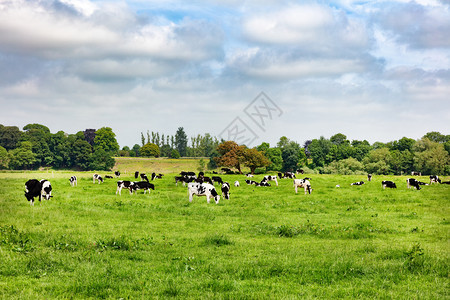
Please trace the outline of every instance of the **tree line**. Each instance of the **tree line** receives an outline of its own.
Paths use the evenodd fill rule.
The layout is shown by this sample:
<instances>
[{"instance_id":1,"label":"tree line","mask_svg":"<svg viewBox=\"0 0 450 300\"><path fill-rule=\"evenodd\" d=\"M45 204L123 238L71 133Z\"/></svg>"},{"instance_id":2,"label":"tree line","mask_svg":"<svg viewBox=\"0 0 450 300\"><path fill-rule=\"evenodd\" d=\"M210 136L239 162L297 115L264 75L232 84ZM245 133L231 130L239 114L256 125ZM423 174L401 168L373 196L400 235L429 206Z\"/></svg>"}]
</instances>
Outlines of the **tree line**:
<instances>
[{"instance_id":1,"label":"tree line","mask_svg":"<svg viewBox=\"0 0 450 300\"><path fill-rule=\"evenodd\" d=\"M433 131L428 133L418 140L404 137L399 140L386 143L376 142L371 144L366 140L348 140L345 134L339 133L328 138L322 137L306 141L301 145L283 135L274 147L265 142L253 148L249 148L244 145L239 145L232 141L219 140L208 133L188 138L183 127L179 127L174 135L162 134L158 132L141 132L141 142L131 147L125 146L120 150L112 128L88 129L72 134L68 134L62 131L53 134L46 126L39 124L28 124L21 130L16 126L4 126L0 124L0 169L36 169L42 167L50 167L58 169L95 170L109 170L115 165L114 156L166 157L170 158L189 157L208 157L208 168L226 167L233 168L242 174L244 166L252 172L283 171L294 171L301 168L310 173L333 174L408 174L413 171L419 171L425 174L450 175L450 136Z\"/></svg>"}]
</instances>

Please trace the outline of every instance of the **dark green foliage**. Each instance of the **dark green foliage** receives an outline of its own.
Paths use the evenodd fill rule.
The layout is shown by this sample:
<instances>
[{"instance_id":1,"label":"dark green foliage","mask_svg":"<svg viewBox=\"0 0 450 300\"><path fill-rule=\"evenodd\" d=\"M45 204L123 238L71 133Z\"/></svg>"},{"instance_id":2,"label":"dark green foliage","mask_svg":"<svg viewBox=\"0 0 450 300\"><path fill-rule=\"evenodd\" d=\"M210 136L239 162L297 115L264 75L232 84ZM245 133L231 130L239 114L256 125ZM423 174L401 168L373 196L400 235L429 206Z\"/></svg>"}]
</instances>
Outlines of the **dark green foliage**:
<instances>
[{"instance_id":1,"label":"dark green foliage","mask_svg":"<svg viewBox=\"0 0 450 300\"><path fill-rule=\"evenodd\" d=\"M187 152L187 136L185 132L183 127L179 127L176 133L175 138L175 147L176 149L182 157L186 156Z\"/></svg>"},{"instance_id":2,"label":"dark green foliage","mask_svg":"<svg viewBox=\"0 0 450 300\"><path fill-rule=\"evenodd\" d=\"M17 126L4 126L0 124L0 146L4 147L6 150L10 150L14 149L19 146L18 145L22 135L23 134Z\"/></svg>"}]
</instances>

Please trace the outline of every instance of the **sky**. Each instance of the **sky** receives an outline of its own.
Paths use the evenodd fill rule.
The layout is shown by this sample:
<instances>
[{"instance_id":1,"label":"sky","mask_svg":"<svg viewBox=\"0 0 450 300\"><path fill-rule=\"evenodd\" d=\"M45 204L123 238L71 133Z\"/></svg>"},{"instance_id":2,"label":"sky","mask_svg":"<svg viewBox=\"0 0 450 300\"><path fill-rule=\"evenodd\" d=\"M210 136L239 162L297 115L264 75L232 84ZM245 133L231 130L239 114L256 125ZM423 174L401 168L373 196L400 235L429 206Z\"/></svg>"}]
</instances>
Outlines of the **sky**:
<instances>
[{"instance_id":1,"label":"sky","mask_svg":"<svg viewBox=\"0 0 450 300\"><path fill-rule=\"evenodd\" d=\"M355 0L308 1L258 0L124 0L120 1L88 0L0 0L0 125L22 127L33 122L47 126L52 133L62 131L71 134L90 128L111 127L121 148L141 143L141 133L154 132L174 136L179 127L183 127L188 137L206 133L252 147L268 141L274 147L282 135L301 144L307 140L342 133L349 139L388 142L404 137L419 139L431 130L450 135L450 0L387 1Z\"/></svg>"}]
</instances>

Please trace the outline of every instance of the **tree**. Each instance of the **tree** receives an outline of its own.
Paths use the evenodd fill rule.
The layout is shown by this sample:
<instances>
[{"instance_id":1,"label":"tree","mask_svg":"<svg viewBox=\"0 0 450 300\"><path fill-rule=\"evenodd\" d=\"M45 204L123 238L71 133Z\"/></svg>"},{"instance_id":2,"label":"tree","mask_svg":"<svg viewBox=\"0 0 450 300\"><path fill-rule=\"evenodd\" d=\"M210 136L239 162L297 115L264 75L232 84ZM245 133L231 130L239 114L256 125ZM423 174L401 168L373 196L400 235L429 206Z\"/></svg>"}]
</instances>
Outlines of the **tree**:
<instances>
[{"instance_id":1,"label":"tree","mask_svg":"<svg viewBox=\"0 0 450 300\"><path fill-rule=\"evenodd\" d=\"M443 144L431 141L427 138L423 138L418 141L414 147L416 151L414 157L414 167L422 172L422 174L435 175L447 175L450 171L450 157L448 153L445 149Z\"/></svg>"},{"instance_id":2,"label":"tree","mask_svg":"<svg viewBox=\"0 0 450 300\"><path fill-rule=\"evenodd\" d=\"M283 167L283 171L295 171L301 161L305 162L306 160L306 155L302 149L300 147L298 143L291 141L282 149Z\"/></svg>"},{"instance_id":3,"label":"tree","mask_svg":"<svg viewBox=\"0 0 450 300\"><path fill-rule=\"evenodd\" d=\"M351 156L359 161L362 161L367 154L373 149L372 148L367 140L360 141L356 140L353 140L351 144L352 146L352 152Z\"/></svg>"},{"instance_id":4,"label":"tree","mask_svg":"<svg viewBox=\"0 0 450 300\"><path fill-rule=\"evenodd\" d=\"M289 142L289 140L286 136L282 136L277 144L277 147L281 149L283 149Z\"/></svg>"},{"instance_id":5,"label":"tree","mask_svg":"<svg viewBox=\"0 0 450 300\"><path fill-rule=\"evenodd\" d=\"M183 127L179 127L176 133L175 138L175 149L177 149L179 153L182 157L186 156L187 150L187 136L185 132L184 131Z\"/></svg>"},{"instance_id":6,"label":"tree","mask_svg":"<svg viewBox=\"0 0 450 300\"><path fill-rule=\"evenodd\" d=\"M141 147L137 144L136 143L133 147L131 152L130 152L130 156L136 156L136 157L140 156L140 149ZM135 155L131 155L131 153L135 153L133 154Z\"/></svg>"},{"instance_id":7,"label":"tree","mask_svg":"<svg viewBox=\"0 0 450 300\"><path fill-rule=\"evenodd\" d=\"M248 168L249 166L251 174L254 174L255 170L260 167L265 167L271 164L270 160L267 159L262 152L252 148L253 149L245 149L243 152L244 159L244 163Z\"/></svg>"},{"instance_id":8,"label":"tree","mask_svg":"<svg viewBox=\"0 0 450 300\"><path fill-rule=\"evenodd\" d=\"M39 124L28 124L22 129L26 130L22 136L22 140L31 142L32 146L32 151L35 155L35 166L36 168L43 165L48 166L53 163L53 156L51 152L49 147L49 143L51 138L51 134L49 128L43 125Z\"/></svg>"},{"instance_id":9,"label":"tree","mask_svg":"<svg viewBox=\"0 0 450 300\"><path fill-rule=\"evenodd\" d=\"M4 147L7 150L11 150L17 148L18 145L22 135L23 134L17 126L4 126L0 124L0 146Z\"/></svg>"},{"instance_id":10,"label":"tree","mask_svg":"<svg viewBox=\"0 0 450 300\"><path fill-rule=\"evenodd\" d=\"M119 149L119 145L115 137L114 133L110 127L102 127L96 131L96 135L94 141L94 152L98 150L100 148L108 152L115 154L117 153Z\"/></svg>"},{"instance_id":11,"label":"tree","mask_svg":"<svg viewBox=\"0 0 450 300\"><path fill-rule=\"evenodd\" d=\"M150 157L159 157L160 155L160 150L158 146L156 144L152 143L146 143L140 150L140 154L141 156Z\"/></svg>"},{"instance_id":12,"label":"tree","mask_svg":"<svg viewBox=\"0 0 450 300\"><path fill-rule=\"evenodd\" d=\"M365 169L368 173L378 174L382 174L386 175L389 174L389 162L391 158L390 153L388 148L379 148L369 152L369 153L363 160L364 165Z\"/></svg>"},{"instance_id":13,"label":"tree","mask_svg":"<svg viewBox=\"0 0 450 300\"><path fill-rule=\"evenodd\" d=\"M441 132L431 131L433 132L429 132L422 137L423 138L421 139L426 138L433 142L440 143L444 143L448 141L449 141L449 136L446 136L440 133Z\"/></svg>"},{"instance_id":14,"label":"tree","mask_svg":"<svg viewBox=\"0 0 450 300\"><path fill-rule=\"evenodd\" d=\"M179 153L176 149L172 149L171 153L170 154L170 158L178 159L180 158L180 154Z\"/></svg>"},{"instance_id":15,"label":"tree","mask_svg":"<svg viewBox=\"0 0 450 300\"><path fill-rule=\"evenodd\" d=\"M10 151L10 160L9 164L12 169L28 169L32 168L36 161L36 156L32 151L32 143L27 141L23 141L25 142L21 142L20 146L17 148Z\"/></svg>"},{"instance_id":16,"label":"tree","mask_svg":"<svg viewBox=\"0 0 450 300\"><path fill-rule=\"evenodd\" d=\"M226 141L221 144L217 147L217 151L219 154L219 156L215 158L215 160L219 166L223 166L231 168L235 168L242 174L241 168L241 164L245 161L244 154L245 146L239 146L236 142L232 141Z\"/></svg>"},{"instance_id":17,"label":"tree","mask_svg":"<svg viewBox=\"0 0 450 300\"><path fill-rule=\"evenodd\" d=\"M86 141L78 136L74 142L72 148L71 155L71 159L73 163L73 165L72 166L78 169L83 170L89 170L91 161L92 148L90 144Z\"/></svg>"},{"instance_id":18,"label":"tree","mask_svg":"<svg viewBox=\"0 0 450 300\"><path fill-rule=\"evenodd\" d=\"M267 166L267 171L281 171L283 167L283 162L282 153L281 149L277 148L268 148L264 153L265 156L269 159L271 163Z\"/></svg>"},{"instance_id":19,"label":"tree","mask_svg":"<svg viewBox=\"0 0 450 300\"><path fill-rule=\"evenodd\" d=\"M115 161L108 152L106 152L103 148L99 148L98 150L94 152L91 156L89 168L92 170L111 170L113 166L114 168L115 162Z\"/></svg>"},{"instance_id":20,"label":"tree","mask_svg":"<svg viewBox=\"0 0 450 300\"><path fill-rule=\"evenodd\" d=\"M330 138L331 143L338 146L351 143L347 140L347 139L346 135L342 134L343 133L339 133L334 135Z\"/></svg>"},{"instance_id":21,"label":"tree","mask_svg":"<svg viewBox=\"0 0 450 300\"><path fill-rule=\"evenodd\" d=\"M7 169L9 165L9 161L10 159L8 153L8 152L4 147L0 146L0 169Z\"/></svg>"},{"instance_id":22,"label":"tree","mask_svg":"<svg viewBox=\"0 0 450 300\"><path fill-rule=\"evenodd\" d=\"M322 136L318 139L313 139L308 147L308 150L313 161L313 167L322 167L332 161L332 160L329 154L331 149L332 145L331 141Z\"/></svg>"}]
</instances>

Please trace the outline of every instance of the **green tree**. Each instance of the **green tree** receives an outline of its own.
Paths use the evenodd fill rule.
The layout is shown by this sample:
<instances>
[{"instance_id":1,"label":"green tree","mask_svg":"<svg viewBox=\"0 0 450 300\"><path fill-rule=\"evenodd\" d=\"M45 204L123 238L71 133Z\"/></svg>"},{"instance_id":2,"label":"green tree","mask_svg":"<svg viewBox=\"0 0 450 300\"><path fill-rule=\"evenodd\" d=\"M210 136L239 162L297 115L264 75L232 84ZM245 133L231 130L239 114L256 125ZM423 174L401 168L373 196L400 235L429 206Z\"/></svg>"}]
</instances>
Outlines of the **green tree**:
<instances>
[{"instance_id":1,"label":"green tree","mask_svg":"<svg viewBox=\"0 0 450 300\"><path fill-rule=\"evenodd\" d=\"M363 162L365 169L368 173L377 174L382 174L386 175L389 174L390 167L389 166L389 161L391 160L391 156L388 148L380 148L370 151L369 153L363 160Z\"/></svg>"},{"instance_id":2,"label":"green tree","mask_svg":"<svg viewBox=\"0 0 450 300\"><path fill-rule=\"evenodd\" d=\"M160 155L160 150L158 146L156 144L152 143L146 143L140 150L140 154L141 156L150 157L159 157Z\"/></svg>"},{"instance_id":3,"label":"green tree","mask_svg":"<svg viewBox=\"0 0 450 300\"><path fill-rule=\"evenodd\" d=\"M308 150L313 161L312 165L314 166L312 167L322 167L332 161L332 157L330 156L330 152L332 145L331 141L322 136L318 139L313 139L309 145Z\"/></svg>"},{"instance_id":4,"label":"green tree","mask_svg":"<svg viewBox=\"0 0 450 300\"><path fill-rule=\"evenodd\" d=\"M295 171L302 162L303 165L306 161L306 155L304 151L304 149L300 148L299 144L295 142L291 141L282 148L283 167L283 171Z\"/></svg>"},{"instance_id":5,"label":"green tree","mask_svg":"<svg viewBox=\"0 0 450 300\"><path fill-rule=\"evenodd\" d=\"M267 166L267 171L281 171L283 167L283 160L282 153L281 149L277 148L268 148L264 153L265 156L270 160L271 164Z\"/></svg>"},{"instance_id":6,"label":"green tree","mask_svg":"<svg viewBox=\"0 0 450 300\"><path fill-rule=\"evenodd\" d=\"M186 156L187 150L187 136L185 132L184 131L183 127L179 127L176 133L175 138L175 147L178 151L179 153L182 157Z\"/></svg>"},{"instance_id":7,"label":"green tree","mask_svg":"<svg viewBox=\"0 0 450 300\"><path fill-rule=\"evenodd\" d=\"M352 146L352 152L351 156L359 161L362 161L364 158L372 149L369 142L366 140L361 141L355 140L353 140L351 144Z\"/></svg>"},{"instance_id":8,"label":"green tree","mask_svg":"<svg viewBox=\"0 0 450 300\"><path fill-rule=\"evenodd\" d=\"M102 127L96 131L96 135L94 141L94 152L98 150L100 148L115 155L118 151L119 149L119 145L115 137L114 133L110 127Z\"/></svg>"},{"instance_id":9,"label":"green tree","mask_svg":"<svg viewBox=\"0 0 450 300\"><path fill-rule=\"evenodd\" d=\"M169 144L165 144L160 147L160 153L161 157L170 157L171 155L172 149Z\"/></svg>"},{"instance_id":10,"label":"green tree","mask_svg":"<svg viewBox=\"0 0 450 300\"><path fill-rule=\"evenodd\" d=\"M49 146L51 135L49 128L43 125L39 124L29 124L24 127L25 132L22 136L22 140L31 142L32 146L32 151L36 156L35 165L34 167L36 168L40 166L47 166L52 165L53 161L53 155L50 150Z\"/></svg>"},{"instance_id":11,"label":"green tree","mask_svg":"<svg viewBox=\"0 0 450 300\"><path fill-rule=\"evenodd\" d=\"M32 143L27 141L23 141L25 142L21 142L19 147L14 149L9 152L10 154L10 163L9 161L10 168L15 169L32 169L36 161L36 156L32 151Z\"/></svg>"},{"instance_id":12,"label":"green tree","mask_svg":"<svg viewBox=\"0 0 450 300\"><path fill-rule=\"evenodd\" d=\"M134 156L136 157L140 156L140 148L142 147L137 144L135 144L132 149L132 151L130 151L130 156ZM134 155L131 154L134 153Z\"/></svg>"},{"instance_id":13,"label":"green tree","mask_svg":"<svg viewBox=\"0 0 450 300\"><path fill-rule=\"evenodd\" d=\"M92 153L90 161L89 169L92 170L105 170L109 171L110 170L114 167L115 163L115 161L113 157L107 152L104 149L100 148L98 150L93 153Z\"/></svg>"},{"instance_id":14,"label":"green tree","mask_svg":"<svg viewBox=\"0 0 450 300\"><path fill-rule=\"evenodd\" d=\"M427 138L423 138L418 141L414 147L416 151L414 157L414 167L422 172L422 174L435 175L447 175L450 171L450 157L448 153L445 149L443 143L433 142Z\"/></svg>"},{"instance_id":15,"label":"green tree","mask_svg":"<svg viewBox=\"0 0 450 300\"><path fill-rule=\"evenodd\" d=\"M82 139L78 138L75 140L72 146L71 150L71 155L72 167L76 168L80 170L89 170L90 168L92 149L91 145L86 141L84 139L84 134Z\"/></svg>"},{"instance_id":16,"label":"green tree","mask_svg":"<svg viewBox=\"0 0 450 300\"><path fill-rule=\"evenodd\" d=\"M426 138L433 142L440 143L444 143L449 141L449 138L450 136L446 136L440 133L441 132L431 131L433 132L429 132L422 137L423 138L421 139Z\"/></svg>"},{"instance_id":17,"label":"green tree","mask_svg":"<svg viewBox=\"0 0 450 300\"><path fill-rule=\"evenodd\" d=\"M0 146L0 169L7 169L9 167L9 163L10 159L8 153L8 152L4 147Z\"/></svg>"},{"instance_id":18,"label":"green tree","mask_svg":"<svg viewBox=\"0 0 450 300\"><path fill-rule=\"evenodd\" d=\"M22 134L23 134L17 126L4 126L0 124L0 146L2 146L7 150L11 150L17 148L21 139Z\"/></svg>"},{"instance_id":19,"label":"green tree","mask_svg":"<svg viewBox=\"0 0 450 300\"><path fill-rule=\"evenodd\" d=\"M250 168L251 175L252 174L254 174L255 170L260 167L265 167L271 164L270 160L266 158L262 152L253 148L251 149L246 149L243 151L244 161L244 165L245 165Z\"/></svg>"},{"instance_id":20,"label":"green tree","mask_svg":"<svg viewBox=\"0 0 450 300\"><path fill-rule=\"evenodd\" d=\"M180 158L180 154L179 153L176 149L172 149L171 153L170 154L170 158L178 159Z\"/></svg>"}]
</instances>

